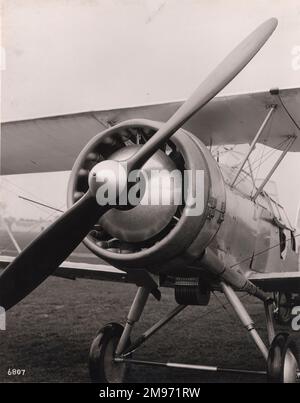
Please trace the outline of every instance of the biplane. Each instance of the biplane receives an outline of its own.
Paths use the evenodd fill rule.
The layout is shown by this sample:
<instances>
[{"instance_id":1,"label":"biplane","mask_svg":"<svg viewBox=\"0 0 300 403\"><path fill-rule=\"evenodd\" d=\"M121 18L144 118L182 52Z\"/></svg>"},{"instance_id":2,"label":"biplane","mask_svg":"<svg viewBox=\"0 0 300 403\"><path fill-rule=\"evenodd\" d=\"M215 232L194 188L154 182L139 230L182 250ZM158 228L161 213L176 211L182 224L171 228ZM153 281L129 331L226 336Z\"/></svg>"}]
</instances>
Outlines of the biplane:
<instances>
[{"instance_id":1,"label":"biplane","mask_svg":"<svg viewBox=\"0 0 300 403\"><path fill-rule=\"evenodd\" d=\"M299 377L299 365L296 347L288 333L275 333L274 318L286 319L286 312L294 300L288 296L300 294L300 275L297 250L297 235L282 206L265 188L287 153L300 151L300 88L272 90L265 92L215 97L250 61L265 43L277 26L277 20L273 18L263 23L236 47L204 81L187 101L6 123L2 126L2 175L72 169L68 187L68 209L15 258L1 255L0 305L7 310L19 302L50 275L72 278L82 278L135 283L137 291L125 324L110 323L101 328L90 346L89 366L92 382L122 382L127 365L151 365L209 371L227 371L221 368L177 363L135 360L133 354L147 340L186 307L190 305L209 305L211 292L218 291L224 294L242 324L248 331L266 363L265 375L270 382L296 382ZM170 174L174 170L203 171L204 185L197 197L204 199L201 214L193 215L195 182L191 180L186 184L186 198L178 205L145 205L140 202L120 204L121 195L128 193L134 185L127 180L133 171L148 172L158 167ZM131 341L132 328L140 319L150 293L159 301L162 287L174 288L176 307L135 340ZM263 341L239 296L241 291L261 300L265 311L268 342ZM256 182L254 152L259 144L265 144L280 154L260 184ZM65 260L81 242L109 265L76 263ZM237 163L223 164L217 149L249 143L248 149ZM110 203L110 195L102 204L97 192L105 185L117 191L117 204ZM105 171L113 174L103 179L100 173ZM144 187L150 187L150 178ZM115 174L121 169L122 175Z\"/></svg>"}]
</instances>

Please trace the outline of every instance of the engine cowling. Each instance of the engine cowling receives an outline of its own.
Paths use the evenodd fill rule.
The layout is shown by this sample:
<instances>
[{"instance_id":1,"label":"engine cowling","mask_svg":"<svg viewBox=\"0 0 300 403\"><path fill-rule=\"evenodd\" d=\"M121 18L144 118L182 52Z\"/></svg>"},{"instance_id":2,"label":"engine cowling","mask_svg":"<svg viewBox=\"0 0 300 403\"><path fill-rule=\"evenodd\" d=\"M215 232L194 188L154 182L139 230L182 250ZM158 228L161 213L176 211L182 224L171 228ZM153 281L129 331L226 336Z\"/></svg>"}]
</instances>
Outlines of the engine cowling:
<instances>
[{"instance_id":1,"label":"engine cowling","mask_svg":"<svg viewBox=\"0 0 300 403\"><path fill-rule=\"evenodd\" d=\"M185 177L185 197L180 205L144 205L140 204L129 210L121 209L112 209L102 217L83 242L95 254L116 267L127 270L131 268L146 268L153 273L170 271L190 266L200 257L215 235L221 224L225 210L225 187L220 169L207 148L196 136L180 128L171 138L166 147L157 152L143 167L142 171L151 171L151 169L163 169L170 174L175 169L194 172L203 170L204 178L204 185L201 196L204 203L201 213L197 216L190 214L196 190L195 181ZM90 171L98 162L108 159L125 160L131 155L159 129L162 123L146 120L130 120L110 128L96 135L83 149L74 163L68 186L68 207L75 203L88 189L88 176Z\"/></svg>"}]
</instances>

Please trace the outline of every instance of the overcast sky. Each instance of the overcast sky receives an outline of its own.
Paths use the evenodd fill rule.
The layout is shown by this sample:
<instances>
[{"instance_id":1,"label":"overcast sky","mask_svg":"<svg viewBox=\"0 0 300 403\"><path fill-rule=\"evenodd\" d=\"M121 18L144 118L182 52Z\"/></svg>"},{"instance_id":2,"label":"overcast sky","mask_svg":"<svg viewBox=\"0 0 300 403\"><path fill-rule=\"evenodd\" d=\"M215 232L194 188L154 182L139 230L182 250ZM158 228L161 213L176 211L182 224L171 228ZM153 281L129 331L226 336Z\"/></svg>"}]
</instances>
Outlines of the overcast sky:
<instances>
[{"instance_id":1,"label":"overcast sky","mask_svg":"<svg viewBox=\"0 0 300 403\"><path fill-rule=\"evenodd\" d=\"M300 55L300 0L294 0L86 0L4 0L2 24L2 70L2 121L9 121L78 112L185 99L206 75L237 43L266 18L274 16L279 19L279 25L271 39L245 70L225 89L225 93L251 92L276 87L300 87L300 67L297 63L297 51ZM8 212L21 216L25 214L35 216L44 214L7 195L17 191L30 194L55 206L61 206L64 202L67 173L51 175L47 186L40 186L42 175L36 176L28 175L6 178L5 187ZM288 158L276 176L283 201L293 219L300 195L299 154ZM56 191L53 195L53 183Z\"/></svg>"},{"instance_id":2,"label":"overcast sky","mask_svg":"<svg viewBox=\"0 0 300 403\"><path fill-rule=\"evenodd\" d=\"M6 49L6 68L3 74L2 92L4 100L2 107L2 117L5 121L131 105L186 98L205 75L244 37L265 19L275 16L279 19L278 29L256 58L226 89L227 93L245 92L268 89L273 86L288 87L299 85L299 72L291 68L293 47L300 45L300 0L83 0L4 0L3 21L3 44Z\"/></svg>"}]
</instances>

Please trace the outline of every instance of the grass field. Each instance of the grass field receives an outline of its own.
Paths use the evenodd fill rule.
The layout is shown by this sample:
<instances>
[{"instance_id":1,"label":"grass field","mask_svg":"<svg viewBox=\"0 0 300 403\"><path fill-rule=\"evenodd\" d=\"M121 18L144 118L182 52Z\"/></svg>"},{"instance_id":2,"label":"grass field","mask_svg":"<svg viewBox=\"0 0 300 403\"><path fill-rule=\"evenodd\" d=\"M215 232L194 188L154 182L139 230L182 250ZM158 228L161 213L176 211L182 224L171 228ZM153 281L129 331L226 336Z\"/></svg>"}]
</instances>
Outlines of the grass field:
<instances>
[{"instance_id":1,"label":"grass field","mask_svg":"<svg viewBox=\"0 0 300 403\"><path fill-rule=\"evenodd\" d=\"M87 361L90 344L98 329L106 323L113 321L123 323L135 293L136 286L84 280L73 281L51 277L30 295L7 313L7 331L0 331L0 382L89 382ZM250 339L245 329L240 325L229 307L225 310L219 302L225 303L223 296L218 295L219 301L213 295L209 307L189 307L149 340L146 345L136 352L134 358L221 366L226 367L264 370L265 366L263 359ZM232 375L220 375L170 369L142 367L130 367L127 377L128 382L258 382L266 380L258 376ZM175 304L172 290L165 290L159 303L151 296L141 321L134 330L134 335L138 335L157 320ZM264 339L266 337L262 304L247 296L244 301ZM8 370L13 368L26 369L25 376L14 377L8 375ZM293 336L300 340L300 333Z\"/></svg>"}]
</instances>

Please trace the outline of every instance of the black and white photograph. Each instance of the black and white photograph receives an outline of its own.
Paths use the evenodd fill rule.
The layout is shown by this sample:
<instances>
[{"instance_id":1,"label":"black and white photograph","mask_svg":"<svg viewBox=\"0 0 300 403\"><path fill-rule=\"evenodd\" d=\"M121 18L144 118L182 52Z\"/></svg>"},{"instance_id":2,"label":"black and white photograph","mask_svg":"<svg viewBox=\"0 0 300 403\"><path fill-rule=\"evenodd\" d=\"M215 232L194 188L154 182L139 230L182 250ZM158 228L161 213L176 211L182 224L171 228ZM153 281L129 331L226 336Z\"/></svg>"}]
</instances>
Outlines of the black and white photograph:
<instances>
[{"instance_id":1,"label":"black and white photograph","mask_svg":"<svg viewBox=\"0 0 300 403\"><path fill-rule=\"evenodd\" d=\"M245 383L300 383L300 0L1 0L1 9L0 262L0 383L65 383L96 384L97 398L165 398L200 399L204 384Z\"/></svg>"}]
</instances>

